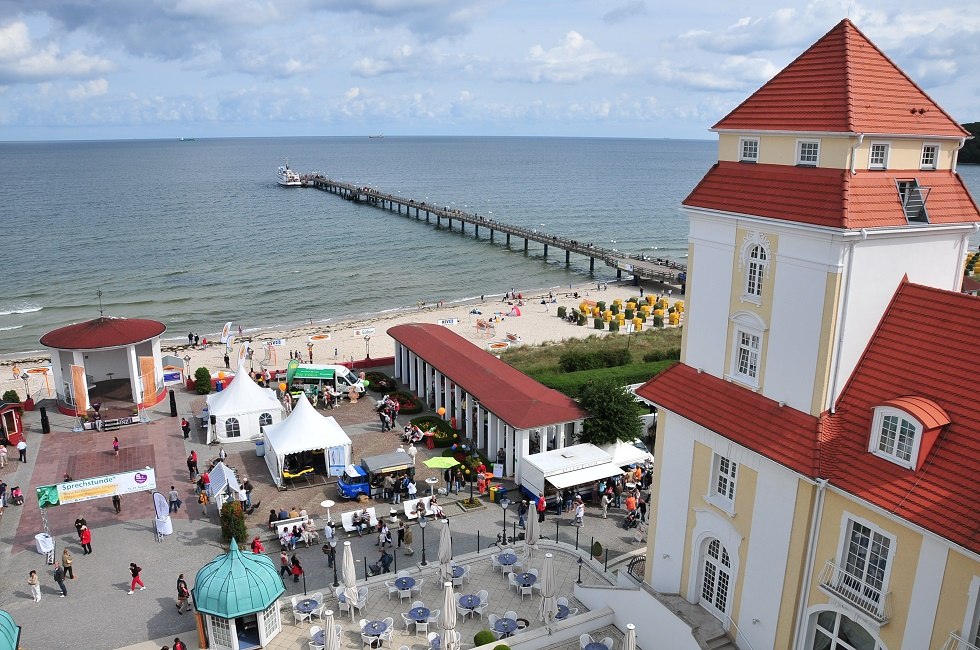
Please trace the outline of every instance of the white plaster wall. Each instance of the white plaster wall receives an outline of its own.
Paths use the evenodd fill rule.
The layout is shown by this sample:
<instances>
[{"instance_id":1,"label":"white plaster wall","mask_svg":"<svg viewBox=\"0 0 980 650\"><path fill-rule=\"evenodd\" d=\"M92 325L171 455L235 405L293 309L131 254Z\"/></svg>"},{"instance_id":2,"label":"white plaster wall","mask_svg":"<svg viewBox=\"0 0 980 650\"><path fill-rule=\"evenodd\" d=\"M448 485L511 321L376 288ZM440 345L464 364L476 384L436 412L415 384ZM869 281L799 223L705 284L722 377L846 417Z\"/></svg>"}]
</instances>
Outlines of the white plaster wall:
<instances>
[{"instance_id":1,"label":"white plaster wall","mask_svg":"<svg viewBox=\"0 0 980 650\"><path fill-rule=\"evenodd\" d=\"M656 534L648 540L648 561L652 562L651 577L651 586L659 592L673 594L680 593L682 565L687 541L685 536L690 506L689 498L694 450L694 429L700 427L670 411L662 410L660 417L665 418L663 433L663 457L670 462L658 462L655 474L659 483L659 497L655 511L657 519Z\"/></svg>"},{"instance_id":2,"label":"white plaster wall","mask_svg":"<svg viewBox=\"0 0 980 650\"><path fill-rule=\"evenodd\" d=\"M731 276L734 258L735 221L708 218L688 210L690 221L689 241L693 251L693 262L689 273L685 323L685 364L695 368L699 368L717 377L723 377L725 373L725 357L731 286Z\"/></svg>"},{"instance_id":3,"label":"white plaster wall","mask_svg":"<svg viewBox=\"0 0 980 650\"><path fill-rule=\"evenodd\" d=\"M118 348L110 350L85 352L85 363L86 373L94 378L95 383L108 380L107 372L113 372L113 379L121 379L129 376L129 370L127 348Z\"/></svg>"},{"instance_id":4,"label":"white plaster wall","mask_svg":"<svg viewBox=\"0 0 980 650\"><path fill-rule=\"evenodd\" d=\"M798 479L791 472L771 463L759 463L757 472L756 499L752 509L751 534L748 540L745 566L742 572L742 591L737 596L741 605L736 623L753 648L773 648L774 644L783 589L776 587L784 584L795 505Z\"/></svg>"},{"instance_id":5,"label":"white plaster wall","mask_svg":"<svg viewBox=\"0 0 980 650\"><path fill-rule=\"evenodd\" d=\"M701 650L694 638L691 628L649 593L634 587L588 587L576 584L575 597L592 611L606 607L613 611L615 626L624 631L628 622L636 625L637 643L641 648L680 650Z\"/></svg>"},{"instance_id":6,"label":"white plaster wall","mask_svg":"<svg viewBox=\"0 0 980 650\"><path fill-rule=\"evenodd\" d=\"M943 543L927 535L922 537L922 543L920 549L902 644L902 650L915 650L928 647L931 639L944 576L948 553L948 547Z\"/></svg>"}]
</instances>

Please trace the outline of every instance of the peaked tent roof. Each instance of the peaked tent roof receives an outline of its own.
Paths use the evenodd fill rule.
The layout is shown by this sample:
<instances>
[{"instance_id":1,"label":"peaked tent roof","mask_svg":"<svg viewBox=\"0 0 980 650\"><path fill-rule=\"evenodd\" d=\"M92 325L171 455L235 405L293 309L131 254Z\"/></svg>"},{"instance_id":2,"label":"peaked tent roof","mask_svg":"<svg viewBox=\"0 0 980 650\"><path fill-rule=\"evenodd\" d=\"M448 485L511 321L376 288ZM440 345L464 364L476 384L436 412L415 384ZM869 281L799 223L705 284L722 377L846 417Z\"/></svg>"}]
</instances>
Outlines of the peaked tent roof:
<instances>
[{"instance_id":1,"label":"peaked tent roof","mask_svg":"<svg viewBox=\"0 0 980 650\"><path fill-rule=\"evenodd\" d=\"M410 349L471 395L487 409L516 429L526 429L583 419L587 415L575 401L563 394L547 387L512 367L443 326L433 324L411 323L392 327L387 330L388 335Z\"/></svg>"},{"instance_id":2,"label":"peaked tent roof","mask_svg":"<svg viewBox=\"0 0 980 650\"><path fill-rule=\"evenodd\" d=\"M351 439L333 417L323 416L315 410L304 394L300 394L290 414L282 421L265 427L264 432L272 447L279 456L311 450L323 449L352 443Z\"/></svg>"},{"instance_id":3,"label":"peaked tent roof","mask_svg":"<svg viewBox=\"0 0 980 650\"><path fill-rule=\"evenodd\" d=\"M166 331L165 325L157 321L146 319L131 319L120 317L101 317L92 320L66 326L49 332L42 336L39 342L46 347L65 350L89 350L118 347L143 342L159 336Z\"/></svg>"},{"instance_id":4,"label":"peaked tent roof","mask_svg":"<svg viewBox=\"0 0 980 650\"><path fill-rule=\"evenodd\" d=\"M193 589L194 603L197 611L226 619L263 611L271 605L285 590L277 567L266 554L240 553L236 540L232 539L229 552L218 556L197 572Z\"/></svg>"},{"instance_id":5,"label":"peaked tent roof","mask_svg":"<svg viewBox=\"0 0 980 650\"><path fill-rule=\"evenodd\" d=\"M902 134L962 138L970 135L883 53L849 19L844 19L785 68L716 124L714 130L731 130Z\"/></svg>"},{"instance_id":6,"label":"peaked tent roof","mask_svg":"<svg viewBox=\"0 0 980 650\"><path fill-rule=\"evenodd\" d=\"M219 416L262 412L277 410L281 411L283 407L271 389L258 386L245 368L244 364L240 364L233 381L222 391L209 394L207 398L209 414Z\"/></svg>"}]
</instances>

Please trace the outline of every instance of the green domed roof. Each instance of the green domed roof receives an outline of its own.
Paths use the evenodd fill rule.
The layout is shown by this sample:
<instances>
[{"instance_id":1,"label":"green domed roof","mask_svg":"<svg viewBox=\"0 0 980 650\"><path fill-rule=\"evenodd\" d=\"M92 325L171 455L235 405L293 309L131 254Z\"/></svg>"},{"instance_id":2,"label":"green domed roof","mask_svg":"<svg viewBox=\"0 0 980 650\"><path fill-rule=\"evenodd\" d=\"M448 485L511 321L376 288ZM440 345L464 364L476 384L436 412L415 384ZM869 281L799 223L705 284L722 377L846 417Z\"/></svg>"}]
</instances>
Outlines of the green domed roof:
<instances>
[{"instance_id":1,"label":"green domed roof","mask_svg":"<svg viewBox=\"0 0 980 650\"><path fill-rule=\"evenodd\" d=\"M5 611L0 610L0 650L17 650L20 636L20 627L15 624L10 614Z\"/></svg>"},{"instance_id":2,"label":"green domed roof","mask_svg":"<svg viewBox=\"0 0 980 650\"><path fill-rule=\"evenodd\" d=\"M277 568L270 558L263 554L241 553L234 538L228 553L218 556L198 571L193 589L194 603L198 611L227 619L247 614L261 612L270 606L285 590Z\"/></svg>"}]
</instances>

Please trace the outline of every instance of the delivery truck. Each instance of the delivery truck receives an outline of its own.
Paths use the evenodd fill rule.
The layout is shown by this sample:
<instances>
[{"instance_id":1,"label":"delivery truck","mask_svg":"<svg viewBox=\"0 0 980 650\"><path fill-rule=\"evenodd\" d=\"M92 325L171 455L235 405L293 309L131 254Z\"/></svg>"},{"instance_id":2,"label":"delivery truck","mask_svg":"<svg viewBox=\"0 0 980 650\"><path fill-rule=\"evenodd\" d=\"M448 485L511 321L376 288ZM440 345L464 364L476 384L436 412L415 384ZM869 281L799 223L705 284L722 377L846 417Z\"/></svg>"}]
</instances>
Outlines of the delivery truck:
<instances>
[{"instance_id":1,"label":"delivery truck","mask_svg":"<svg viewBox=\"0 0 980 650\"><path fill-rule=\"evenodd\" d=\"M623 474L623 470L613 462L613 456L592 444L581 444L529 455L522 460L520 490L527 498L536 500L539 494L544 494L550 503L558 489L583 487L582 492L591 492L592 485L599 480Z\"/></svg>"},{"instance_id":2,"label":"delivery truck","mask_svg":"<svg viewBox=\"0 0 980 650\"><path fill-rule=\"evenodd\" d=\"M406 474L414 478L415 469L412 457L402 449L393 453L365 457L361 459L360 465L349 464L339 478L337 486L341 497L349 499L355 499L363 495L370 498L380 497L382 493L384 476L389 475L401 475Z\"/></svg>"}]
</instances>

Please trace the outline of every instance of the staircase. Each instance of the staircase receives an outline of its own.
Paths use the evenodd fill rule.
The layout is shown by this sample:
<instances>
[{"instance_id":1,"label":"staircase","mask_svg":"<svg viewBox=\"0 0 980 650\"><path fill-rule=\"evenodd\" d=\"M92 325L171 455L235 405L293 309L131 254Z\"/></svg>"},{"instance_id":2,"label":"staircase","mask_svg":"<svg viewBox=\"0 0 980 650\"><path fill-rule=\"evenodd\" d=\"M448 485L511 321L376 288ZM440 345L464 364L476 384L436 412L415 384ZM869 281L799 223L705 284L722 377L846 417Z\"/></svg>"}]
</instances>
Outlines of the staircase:
<instances>
[{"instance_id":1,"label":"staircase","mask_svg":"<svg viewBox=\"0 0 980 650\"><path fill-rule=\"evenodd\" d=\"M703 650L739 650L720 621L699 605L690 603L680 595L668 595L650 591L662 603L676 615L691 626L694 639Z\"/></svg>"}]
</instances>

